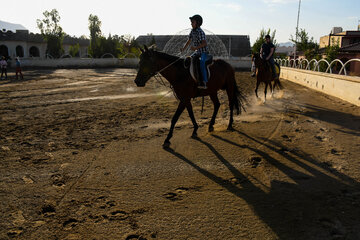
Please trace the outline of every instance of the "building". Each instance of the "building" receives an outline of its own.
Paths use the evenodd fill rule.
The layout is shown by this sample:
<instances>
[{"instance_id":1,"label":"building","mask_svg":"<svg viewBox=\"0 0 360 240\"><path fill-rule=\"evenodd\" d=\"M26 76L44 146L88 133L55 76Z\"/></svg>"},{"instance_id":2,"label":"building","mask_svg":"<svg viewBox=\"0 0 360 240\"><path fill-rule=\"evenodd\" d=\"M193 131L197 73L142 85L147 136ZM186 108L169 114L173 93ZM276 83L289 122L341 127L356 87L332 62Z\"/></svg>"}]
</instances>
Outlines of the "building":
<instances>
[{"instance_id":1,"label":"building","mask_svg":"<svg viewBox=\"0 0 360 240\"><path fill-rule=\"evenodd\" d=\"M341 60L344 63L351 59L360 59L360 24L357 31L345 31L340 27L334 27L329 35L320 38L320 52L324 52L325 48L328 46L339 45L339 49L338 51L337 58ZM360 62L354 61L347 64L346 69L351 74L355 75L360 76Z\"/></svg>"},{"instance_id":2,"label":"building","mask_svg":"<svg viewBox=\"0 0 360 240\"><path fill-rule=\"evenodd\" d=\"M46 51L47 45L43 38L41 34L28 33L30 32L25 29L18 29L14 31L10 30L2 29L0 32L0 56L14 58L18 56L22 58L26 58L33 57L41 58L52 57L46 55ZM63 42L63 46L65 53L65 55L69 53L70 46L74 45L79 44L79 56L87 56L90 42L88 39L81 39L69 36L65 36Z\"/></svg>"},{"instance_id":3,"label":"building","mask_svg":"<svg viewBox=\"0 0 360 240\"><path fill-rule=\"evenodd\" d=\"M328 46L339 45L340 48L360 42L360 24L357 31L345 31L340 27L334 27L329 35L324 36L320 38L319 48L324 48Z\"/></svg>"},{"instance_id":4,"label":"building","mask_svg":"<svg viewBox=\"0 0 360 240\"><path fill-rule=\"evenodd\" d=\"M234 57L242 57L249 56L251 53L250 41L249 36L243 35L215 35L220 39L224 45L229 56ZM145 45L150 45L155 43L157 48L161 51L163 50L167 42L172 39L174 35L141 35L135 40L140 46ZM186 37L188 36L183 35Z\"/></svg>"},{"instance_id":5,"label":"building","mask_svg":"<svg viewBox=\"0 0 360 240\"><path fill-rule=\"evenodd\" d=\"M337 57L339 59L344 63L351 59L360 59L360 42L358 42L339 49ZM347 71L354 75L360 76L360 62L354 61L355 62L350 62L346 67L346 71Z\"/></svg>"}]
</instances>

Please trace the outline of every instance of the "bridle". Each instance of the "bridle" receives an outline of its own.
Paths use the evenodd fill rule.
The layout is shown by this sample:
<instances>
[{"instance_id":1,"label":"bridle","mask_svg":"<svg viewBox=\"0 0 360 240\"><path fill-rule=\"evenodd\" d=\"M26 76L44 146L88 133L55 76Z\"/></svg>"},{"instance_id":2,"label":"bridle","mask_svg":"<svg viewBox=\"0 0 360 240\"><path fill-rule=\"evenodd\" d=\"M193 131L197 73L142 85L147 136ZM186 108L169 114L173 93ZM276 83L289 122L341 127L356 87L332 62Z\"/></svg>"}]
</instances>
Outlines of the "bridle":
<instances>
[{"instance_id":1,"label":"bridle","mask_svg":"<svg viewBox=\"0 0 360 240\"><path fill-rule=\"evenodd\" d=\"M186 54L184 54L179 57L179 58L172 62L167 65L163 68L148 75L151 76L148 78L154 77L157 82L161 85L167 87L171 89L168 93L169 93L171 90L178 101L179 99L176 94L174 90L172 85L171 84L167 85L163 79L163 78L160 73L174 64L180 60L184 60L183 59L184 56L185 58ZM150 56L151 61L154 62L155 62L152 58L154 57L152 56Z\"/></svg>"}]
</instances>

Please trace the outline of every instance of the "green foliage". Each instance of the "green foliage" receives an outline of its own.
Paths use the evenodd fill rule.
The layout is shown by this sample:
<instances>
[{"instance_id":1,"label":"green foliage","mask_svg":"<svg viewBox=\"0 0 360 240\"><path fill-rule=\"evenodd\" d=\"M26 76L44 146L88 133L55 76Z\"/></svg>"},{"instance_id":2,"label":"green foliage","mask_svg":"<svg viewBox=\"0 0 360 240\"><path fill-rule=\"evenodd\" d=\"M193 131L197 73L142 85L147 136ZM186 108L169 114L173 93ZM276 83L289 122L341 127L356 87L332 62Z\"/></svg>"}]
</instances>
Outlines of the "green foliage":
<instances>
[{"instance_id":1,"label":"green foliage","mask_svg":"<svg viewBox=\"0 0 360 240\"><path fill-rule=\"evenodd\" d=\"M123 35L121 36L108 34L110 35L107 38L102 36L101 29L101 22L97 16L90 14L89 18L90 42L90 47L89 52L94 58L98 58L102 56L107 53L109 53L116 57L139 56L140 54L135 38L128 35Z\"/></svg>"},{"instance_id":2,"label":"green foliage","mask_svg":"<svg viewBox=\"0 0 360 240\"><path fill-rule=\"evenodd\" d=\"M319 53L319 46L314 40L312 36L311 39L305 29L300 29L300 30L297 34L298 37L297 38L298 40L296 41L293 36L291 36L290 41L294 42L295 45L296 43L296 50L300 52L304 52L305 57L308 59L310 59L317 58L317 57Z\"/></svg>"},{"instance_id":3,"label":"green foliage","mask_svg":"<svg viewBox=\"0 0 360 240\"><path fill-rule=\"evenodd\" d=\"M90 44L89 53L94 57L101 57L102 54L101 49L102 36L101 29L101 22L97 16L95 15L90 14L88 20L89 24L88 27L90 31Z\"/></svg>"},{"instance_id":4,"label":"green foliage","mask_svg":"<svg viewBox=\"0 0 360 240\"><path fill-rule=\"evenodd\" d=\"M330 62L337 58L338 52L340 47L339 46L339 41L335 42L333 38L332 40L332 44L329 46L327 46L325 52L326 56L326 60L329 62Z\"/></svg>"},{"instance_id":5,"label":"green foliage","mask_svg":"<svg viewBox=\"0 0 360 240\"><path fill-rule=\"evenodd\" d=\"M70 46L69 53L72 57L79 57L79 51L80 47L78 42L76 45L74 45Z\"/></svg>"},{"instance_id":6,"label":"green foliage","mask_svg":"<svg viewBox=\"0 0 360 240\"><path fill-rule=\"evenodd\" d=\"M275 38L276 30L275 30L271 32L271 31L270 27L267 31L264 29L261 30L260 33L259 37L256 40L252 47L252 53L259 53L261 48L262 44L265 43L265 36L270 34L272 42L276 47L276 40Z\"/></svg>"},{"instance_id":7,"label":"green foliage","mask_svg":"<svg viewBox=\"0 0 360 240\"><path fill-rule=\"evenodd\" d=\"M60 16L57 10L53 8L50 12L48 11L43 12L44 18L45 19L39 20L41 19L37 19L37 27L39 28L44 39L47 43L47 53L56 58L60 57L64 52L63 47L62 49L62 44L64 36L64 32L59 24L60 20Z\"/></svg>"}]
</instances>

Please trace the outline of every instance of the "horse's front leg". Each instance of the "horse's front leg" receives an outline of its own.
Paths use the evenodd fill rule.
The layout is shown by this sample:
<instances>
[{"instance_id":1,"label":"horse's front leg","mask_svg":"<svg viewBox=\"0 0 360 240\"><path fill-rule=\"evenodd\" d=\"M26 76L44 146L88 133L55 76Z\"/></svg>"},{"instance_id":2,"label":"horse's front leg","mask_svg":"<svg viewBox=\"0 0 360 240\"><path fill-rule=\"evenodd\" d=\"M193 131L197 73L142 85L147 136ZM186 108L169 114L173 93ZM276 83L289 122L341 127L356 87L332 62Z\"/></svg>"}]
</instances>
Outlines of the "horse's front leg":
<instances>
[{"instance_id":1,"label":"horse's front leg","mask_svg":"<svg viewBox=\"0 0 360 240\"><path fill-rule=\"evenodd\" d=\"M193 124L194 128L192 135L193 138L197 137L198 124L197 123L195 119L193 111L191 102L189 101L186 105L186 106L189 116L190 117Z\"/></svg>"},{"instance_id":2,"label":"horse's front leg","mask_svg":"<svg viewBox=\"0 0 360 240\"><path fill-rule=\"evenodd\" d=\"M274 88L272 84L271 85L271 81L269 85L271 93L271 98L273 98L274 90ZM275 84L275 83L274 82L274 84Z\"/></svg>"},{"instance_id":3,"label":"horse's front leg","mask_svg":"<svg viewBox=\"0 0 360 240\"><path fill-rule=\"evenodd\" d=\"M265 85L264 94L264 104L266 101L266 97L268 84L266 81ZM270 84L271 84L271 83L270 82Z\"/></svg>"},{"instance_id":4,"label":"horse's front leg","mask_svg":"<svg viewBox=\"0 0 360 240\"><path fill-rule=\"evenodd\" d=\"M215 124L215 120L218 112L218 110L220 106L220 104L217 94L213 94L215 95L210 95L210 97L214 105L214 109L212 117L210 122L208 131L210 132L214 131L214 129L213 125Z\"/></svg>"},{"instance_id":5,"label":"horse's front leg","mask_svg":"<svg viewBox=\"0 0 360 240\"><path fill-rule=\"evenodd\" d=\"M170 145L170 140L173 134L173 132L175 125L184 109L185 109L185 103L181 101L179 104L177 109L172 119L171 124L170 130L167 137L164 142L163 145L163 147L169 147Z\"/></svg>"}]
</instances>

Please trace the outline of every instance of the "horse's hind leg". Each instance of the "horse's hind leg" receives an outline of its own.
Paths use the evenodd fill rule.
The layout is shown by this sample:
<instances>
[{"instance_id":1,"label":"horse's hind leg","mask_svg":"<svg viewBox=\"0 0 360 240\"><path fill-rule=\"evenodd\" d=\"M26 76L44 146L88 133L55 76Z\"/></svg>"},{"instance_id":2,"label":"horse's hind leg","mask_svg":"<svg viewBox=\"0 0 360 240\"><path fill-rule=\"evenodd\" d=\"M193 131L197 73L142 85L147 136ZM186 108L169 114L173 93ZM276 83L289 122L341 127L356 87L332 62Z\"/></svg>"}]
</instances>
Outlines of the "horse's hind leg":
<instances>
[{"instance_id":1,"label":"horse's hind leg","mask_svg":"<svg viewBox=\"0 0 360 240\"><path fill-rule=\"evenodd\" d=\"M208 131L211 132L215 129L214 128L213 125L215 124L215 120L218 112L219 106L220 108L220 103L218 98L217 93L213 95L210 95L210 97L214 105L214 109L212 117L210 122Z\"/></svg>"},{"instance_id":2,"label":"horse's hind leg","mask_svg":"<svg viewBox=\"0 0 360 240\"><path fill-rule=\"evenodd\" d=\"M171 124L170 130L163 144L163 147L169 147L170 145L170 140L173 134L173 132L175 125L184 109L185 109L185 103L181 102L180 102L176 111L172 119Z\"/></svg>"},{"instance_id":3,"label":"horse's hind leg","mask_svg":"<svg viewBox=\"0 0 360 240\"><path fill-rule=\"evenodd\" d=\"M258 79L256 83L255 93L257 98L258 98L258 94L257 93L260 82Z\"/></svg>"},{"instance_id":4,"label":"horse's hind leg","mask_svg":"<svg viewBox=\"0 0 360 240\"><path fill-rule=\"evenodd\" d=\"M264 104L266 101L266 97L268 84L266 81L265 85L264 94ZM271 83L270 82L270 84L271 84Z\"/></svg>"},{"instance_id":5,"label":"horse's hind leg","mask_svg":"<svg viewBox=\"0 0 360 240\"><path fill-rule=\"evenodd\" d=\"M197 135L198 125L195 119L193 111L191 102L188 102L186 106L189 116L190 117L193 124L194 128L192 135L193 138L198 136Z\"/></svg>"},{"instance_id":6,"label":"horse's hind leg","mask_svg":"<svg viewBox=\"0 0 360 240\"><path fill-rule=\"evenodd\" d=\"M227 92L229 104L230 112L230 117L228 126L227 130L232 130L230 131L234 130L232 126L233 122L233 110L236 98L234 89L230 89L228 87L226 90Z\"/></svg>"}]
</instances>

